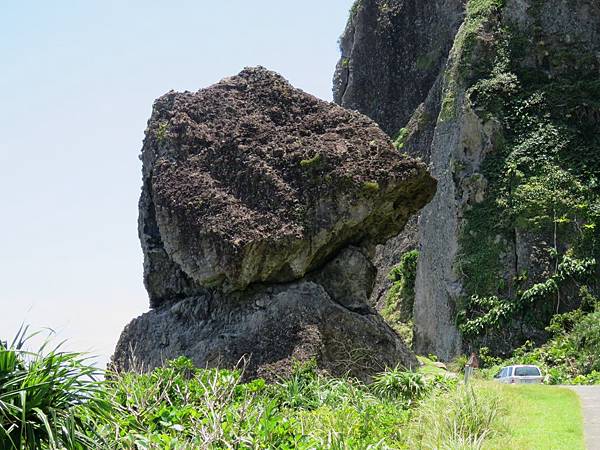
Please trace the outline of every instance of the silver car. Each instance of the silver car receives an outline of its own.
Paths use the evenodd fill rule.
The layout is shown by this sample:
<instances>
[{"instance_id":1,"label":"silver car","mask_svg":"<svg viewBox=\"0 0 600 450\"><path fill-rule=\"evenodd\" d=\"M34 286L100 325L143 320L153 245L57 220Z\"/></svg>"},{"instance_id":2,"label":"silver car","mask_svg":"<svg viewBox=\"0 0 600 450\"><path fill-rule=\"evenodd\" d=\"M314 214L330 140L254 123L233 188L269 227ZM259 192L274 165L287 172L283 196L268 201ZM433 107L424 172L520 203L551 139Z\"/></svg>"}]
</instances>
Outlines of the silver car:
<instances>
[{"instance_id":1,"label":"silver car","mask_svg":"<svg viewBox=\"0 0 600 450\"><path fill-rule=\"evenodd\" d=\"M498 375L495 376L496 380L502 383L515 384L538 384L542 383L544 379L539 368L533 365L511 365L503 368Z\"/></svg>"}]
</instances>

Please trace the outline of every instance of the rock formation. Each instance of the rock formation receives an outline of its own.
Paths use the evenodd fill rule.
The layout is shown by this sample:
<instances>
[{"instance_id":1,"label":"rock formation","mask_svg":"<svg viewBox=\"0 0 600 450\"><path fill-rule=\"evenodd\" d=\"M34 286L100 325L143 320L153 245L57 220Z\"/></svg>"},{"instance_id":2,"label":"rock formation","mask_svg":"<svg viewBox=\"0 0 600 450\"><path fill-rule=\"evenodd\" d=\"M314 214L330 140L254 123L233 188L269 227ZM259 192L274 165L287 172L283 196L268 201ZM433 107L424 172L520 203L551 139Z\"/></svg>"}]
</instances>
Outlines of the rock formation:
<instances>
[{"instance_id":1,"label":"rock formation","mask_svg":"<svg viewBox=\"0 0 600 450\"><path fill-rule=\"evenodd\" d=\"M416 360L398 337L367 303L376 273L370 260L374 246L398 234L409 218L432 198L436 185L422 164L398 153L377 125L365 116L319 100L293 87L278 74L254 67L199 92L169 93L155 101L142 151L143 187L140 202L139 233L144 254L144 279L153 310L130 322L122 334L112 361L118 369L129 369L134 363L148 369L179 355L189 355L199 366L234 365L244 354L251 357L247 373L265 376L289 368L291 360L315 357L322 368L336 374L349 372L363 378L389 365L415 366Z\"/></svg>"},{"instance_id":2,"label":"rock formation","mask_svg":"<svg viewBox=\"0 0 600 450\"><path fill-rule=\"evenodd\" d=\"M392 138L407 132L406 141L401 150L428 163L436 120L440 107L442 73L450 49L463 17L463 0L408 1L358 0L352 9L346 29L340 39L341 58L337 65L334 77L334 100L342 106L359 111L374 119ZM414 216L399 236L392 238L384 245L379 246L374 257L378 272L370 303L375 306L383 307L390 284L388 273L398 263L405 252L418 248L418 217Z\"/></svg>"},{"instance_id":3,"label":"rock formation","mask_svg":"<svg viewBox=\"0 0 600 450\"><path fill-rule=\"evenodd\" d=\"M528 339L542 342L551 313L577 307L582 300L575 288L584 284L575 279L590 268L594 249L580 245L588 238L581 228L590 215L585 211L565 212L558 225L539 198L526 197L532 185L551 191L553 182L543 181L547 174L558 173L573 187L569 201L596 197L593 172L597 172L599 120L597 82L600 70L600 4L593 0L551 0L457 1L448 0L358 0L341 41L342 56L336 70L334 92L337 103L369 115L392 136L400 135L401 150L426 161L439 184L436 195L420 214L418 233L404 233L379 249L378 267L386 271L400 260L401 253L412 246L420 248L414 313L416 350L449 359L471 346L487 345L499 352L508 352Z\"/></svg>"},{"instance_id":4,"label":"rock formation","mask_svg":"<svg viewBox=\"0 0 600 450\"><path fill-rule=\"evenodd\" d=\"M359 110L376 121L389 135L394 136L405 126L417 108L425 101L440 75L462 18L464 0L357 0L353 8L347 26L340 40L341 58L337 65L334 80L334 101L348 108ZM435 121L433 115L430 120Z\"/></svg>"}]
</instances>

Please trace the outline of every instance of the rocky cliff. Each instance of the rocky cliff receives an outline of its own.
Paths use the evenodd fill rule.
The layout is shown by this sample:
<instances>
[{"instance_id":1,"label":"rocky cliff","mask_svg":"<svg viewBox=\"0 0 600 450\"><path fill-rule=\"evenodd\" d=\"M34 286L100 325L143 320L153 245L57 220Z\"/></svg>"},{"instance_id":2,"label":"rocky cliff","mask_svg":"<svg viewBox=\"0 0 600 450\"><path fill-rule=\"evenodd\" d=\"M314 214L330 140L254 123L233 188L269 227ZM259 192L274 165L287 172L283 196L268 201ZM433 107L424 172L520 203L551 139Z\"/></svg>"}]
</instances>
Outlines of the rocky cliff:
<instances>
[{"instance_id":1,"label":"rocky cliff","mask_svg":"<svg viewBox=\"0 0 600 450\"><path fill-rule=\"evenodd\" d=\"M359 110L375 120L389 135L394 136L405 126L419 105L424 102L439 76L453 42L454 36L461 22L463 0L404 0L400 1L374 0L358 0L353 7L346 29L340 40L341 58L337 65L334 81L334 101L346 107Z\"/></svg>"},{"instance_id":2,"label":"rocky cliff","mask_svg":"<svg viewBox=\"0 0 600 450\"><path fill-rule=\"evenodd\" d=\"M488 346L498 353L508 352L528 339L541 343L553 314L584 305L599 292L596 279L598 254L598 186L595 178L600 171L599 115L600 107L600 4L591 0L470 0L466 2L358 0L341 42L342 56L336 72L334 93L339 104L361 111L379 122L405 152L425 159L438 183L437 194L419 217L418 233L399 236L380 249L379 267L385 271L398 262L405 248L397 244L412 239L420 254L416 276L414 317L416 350L449 359L466 349ZM440 55L423 73L423 55Z\"/></svg>"},{"instance_id":3,"label":"rocky cliff","mask_svg":"<svg viewBox=\"0 0 600 450\"><path fill-rule=\"evenodd\" d=\"M265 376L289 368L294 360L316 358L321 368L335 374L349 372L363 379L389 365L415 366L416 358L367 302L376 272L371 262L374 247L400 232L409 218L430 200L436 188L424 165L397 152L384 132L370 118L315 98L295 88L277 74L255 67L195 93L168 93L155 102L142 150L143 186L140 202L139 233L144 255L144 279L153 310L129 323L122 335L112 360L118 369L130 369L134 364L148 369L183 354L201 366L234 366L243 355L251 357L247 373Z\"/></svg>"}]
</instances>

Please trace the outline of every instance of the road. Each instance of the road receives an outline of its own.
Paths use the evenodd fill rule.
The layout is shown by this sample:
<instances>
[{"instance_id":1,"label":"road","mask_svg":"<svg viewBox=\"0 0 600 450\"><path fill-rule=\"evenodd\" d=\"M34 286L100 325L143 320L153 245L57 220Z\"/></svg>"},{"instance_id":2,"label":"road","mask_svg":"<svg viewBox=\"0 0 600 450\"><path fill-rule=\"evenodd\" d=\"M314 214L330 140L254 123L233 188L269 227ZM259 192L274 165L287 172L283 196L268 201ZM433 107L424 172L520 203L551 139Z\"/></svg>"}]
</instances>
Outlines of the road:
<instances>
[{"instance_id":1,"label":"road","mask_svg":"<svg viewBox=\"0 0 600 450\"><path fill-rule=\"evenodd\" d=\"M581 400L583 410L584 422L584 426L586 445L588 450L600 450L600 386L567 386L578 394Z\"/></svg>"}]
</instances>

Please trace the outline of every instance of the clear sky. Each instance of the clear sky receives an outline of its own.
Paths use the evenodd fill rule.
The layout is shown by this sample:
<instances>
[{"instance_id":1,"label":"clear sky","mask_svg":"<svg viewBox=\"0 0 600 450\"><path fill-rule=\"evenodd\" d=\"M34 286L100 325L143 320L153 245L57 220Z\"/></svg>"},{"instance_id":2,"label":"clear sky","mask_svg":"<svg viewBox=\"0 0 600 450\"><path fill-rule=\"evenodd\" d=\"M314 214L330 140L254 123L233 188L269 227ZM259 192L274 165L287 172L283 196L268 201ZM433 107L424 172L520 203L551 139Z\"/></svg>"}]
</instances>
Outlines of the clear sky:
<instances>
[{"instance_id":1,"label":"clear sky","mask_svg":"<svg viewBox=\"0 0 600 450\"><path fill-rule=\"evenodd\" d=\"M141 182L141 164L138 157L153 100L170 89L195 91L240 71L245 66L263 65L282 74L296 86L324 99L331 100L331 80L338 54L337 40L344 27L352 0L198 0L194 1L112 0L3 1L0 13L0 339L10 338L23 321L36 329L52 327L61 338L68 339L67 348L95 352L101 365L107 360L125 323L149 308L142 280L142 255L137 235L137 204Z\"/></svg>"}]
</instances>

